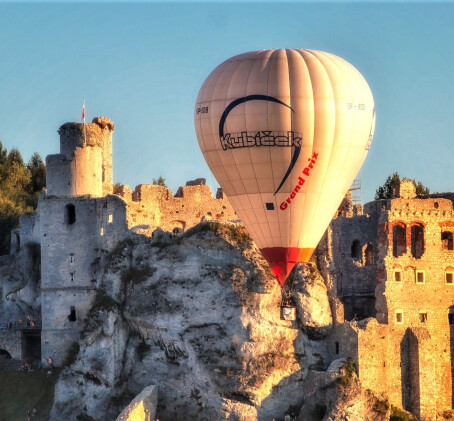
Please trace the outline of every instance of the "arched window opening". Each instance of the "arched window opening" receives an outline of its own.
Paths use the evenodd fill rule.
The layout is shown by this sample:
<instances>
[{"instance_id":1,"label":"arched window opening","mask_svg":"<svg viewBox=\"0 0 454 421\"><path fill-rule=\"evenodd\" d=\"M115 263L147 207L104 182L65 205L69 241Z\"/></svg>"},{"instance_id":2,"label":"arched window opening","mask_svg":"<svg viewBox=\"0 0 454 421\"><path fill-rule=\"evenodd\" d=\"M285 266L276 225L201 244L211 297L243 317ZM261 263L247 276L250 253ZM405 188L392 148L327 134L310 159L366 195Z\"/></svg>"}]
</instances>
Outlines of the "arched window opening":
<instances>
[{"instance_id":1,"label":"arched window opening","mask_svg":"<svg viewBox=\"0 0 454 421\"><path fill-rule=\"evenodd\" d=\"M443 250L452 250L454 249L453 238L453 233L448 231L445 231L441 233L441 237L442 245Z\"/></svg>"},{"instance_id":2,"label":"arched window opening","mask_svg":"<svg viewBox=\"0 0 454 421\"><path fill-rule=\"evenodd\" d=\"M404 224L397 224L393 226L393 255L394 257L398 257L404 255L406 252L406 228Z\"/></svg>"},{"instance_id":3,"label":"arched window opening","mask_svg":"<svg viewBox=\"0 0 454 421\"><path fill-rule=\"evenodd\" d=\"M424 252L424 228L422 224L416 224L411 226L411 252L414 258L420 259Z\"/></svg>"},{"instance_id":4,"label":"arched window opening","mask_svg":"<svg viewBox=\"0 0 454 421\"><path fill-rule=\"evenodd\" d=\"M173 227L172 234L174 236L176 236L182 233L184 231L179 227L175 227L174 229Z\"/></svg>"},{"instance_id":5,"label":"arched window opening","mask_svg":"<svg viewBox=\"0 0 454 421\"><path fill-rule=\"evenodd\" d=\"M3 349L0 349L0 358L3 357L5 359L12 359L12 358L11 354L7 351Z\"/></svg>"},{"instance_id":6,"label":"arched window opening","mask_svg":"<svg viewBox=\"0 0 454 421\"><path fill-rule=\"evenodd\" d=\"M365 249L364 256L364 262L365 266L372 265L376 264L375 263L374 249L372 244L370 243L368 243Z\"/></svg>"},{"instance_id":7,"label":"arched window opening","mask_svg":"<svg viewBox=\"0 0 454 421\"><path fill-rule=\"evenodd\" d=\"M73 204L68 204L70 205L66 205L65 210L65 223L69 225L74 224L76 220L76 216L75 207Z\"/></svg>"},{"instance_id":8,"label":"arched window opening","mask_svg":"<svg viewBox=\"0 0 454 421\"><path fill-rule=\"evenodd\" d=\"M355 260L360 260L361 258L361 245L359 240L355 240L352 242L351 249L351 257Z\"/></svg>"},{"instance_id":9,"label":"arched window opening","mask_svg":"<svg viewBox=\"0 0 454 421\"><path fill-rule=\"evenodd\" d=\"M76 311L74 306L71 306L70 309L70 314L68 316L68 320L72 322L75 321L76 321Z\"/></svg>"}]
</instances>

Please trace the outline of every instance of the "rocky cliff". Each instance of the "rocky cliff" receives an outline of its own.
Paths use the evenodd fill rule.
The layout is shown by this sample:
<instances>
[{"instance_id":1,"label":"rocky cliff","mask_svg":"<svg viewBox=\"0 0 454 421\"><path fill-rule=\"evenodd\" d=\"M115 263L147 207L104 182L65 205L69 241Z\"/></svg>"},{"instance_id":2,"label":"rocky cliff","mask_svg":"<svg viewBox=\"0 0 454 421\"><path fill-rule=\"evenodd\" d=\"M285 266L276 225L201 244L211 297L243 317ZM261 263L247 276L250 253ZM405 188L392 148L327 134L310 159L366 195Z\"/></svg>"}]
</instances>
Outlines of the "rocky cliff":
<instances>
[{"instance_id":1,"label":"rocky cliff","mask_svg":"<svg viewBox=\"0 0 454 421\"><path fill-rule=\"evenodd\" d=\"M13 323L17 322L20 318L25 319L23 315L29 315L33 319L40 319L41 304L40 295L40 248L38 244L28 243L13 255L0 256L0 323L9 320Z\"/></svg>"},{"instance_id":2,"label":"rocky cliff","mask_svg":"<svg viewBox=\"0 0 454 421\"><path fill-rule=\"evenodd\" d=\"M290 279L298 320L286 321L280 318L281 290L263 258L241 225L205 222L174 238L164 232L157 233L153 239L136 235L122 242L111 252L93 258L92 270L97 282L97 295L86 321L84 331L79 341L74 343L56 387L51 419L86 420L114 420L127 404L147 386L156 385L158 389L157 419L164 420L281 420L287 412L299 413L298 420L384 420L389 412L388 408L376 411L376 397L362 389L350 363L338 359L329 366L326 339L332 330L332 319L326 286L314 263L298 266ZM38 308L39 296L37 281L30 278L31 270L19 264L21 257L3 259L12 274L14 265L18 265L17 280L2 278L3 295L29 311ZM23 265L31 260L22 256Z\"/></svg>"}]
</instances>

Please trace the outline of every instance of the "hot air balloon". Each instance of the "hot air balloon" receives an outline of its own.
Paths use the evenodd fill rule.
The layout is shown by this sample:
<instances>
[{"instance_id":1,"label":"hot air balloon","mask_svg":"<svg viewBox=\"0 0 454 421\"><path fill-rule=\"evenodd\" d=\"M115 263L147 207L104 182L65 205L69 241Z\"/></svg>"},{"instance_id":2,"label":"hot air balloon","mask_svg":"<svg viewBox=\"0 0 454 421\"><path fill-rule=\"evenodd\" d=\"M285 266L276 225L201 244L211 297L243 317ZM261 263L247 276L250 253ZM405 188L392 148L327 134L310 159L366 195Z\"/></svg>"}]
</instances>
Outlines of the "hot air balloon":
<instances>
[{"instance_id":1,"label":"hot air balloon","mask_svg":"<svg viewBox=\"0 0 454 421\"><path fill-rule=\"evenodd\" d=\"M319 51L299 49L274 49L250 52L232 57L215 68L202 85L197 98L194 117L198 142L207 163L244 225L267 260L282 287L295 264L308 261L365 159L373 137L375 118L373 97L366 81L352 65L335 55Z\"/></svg>"}]
</instances>

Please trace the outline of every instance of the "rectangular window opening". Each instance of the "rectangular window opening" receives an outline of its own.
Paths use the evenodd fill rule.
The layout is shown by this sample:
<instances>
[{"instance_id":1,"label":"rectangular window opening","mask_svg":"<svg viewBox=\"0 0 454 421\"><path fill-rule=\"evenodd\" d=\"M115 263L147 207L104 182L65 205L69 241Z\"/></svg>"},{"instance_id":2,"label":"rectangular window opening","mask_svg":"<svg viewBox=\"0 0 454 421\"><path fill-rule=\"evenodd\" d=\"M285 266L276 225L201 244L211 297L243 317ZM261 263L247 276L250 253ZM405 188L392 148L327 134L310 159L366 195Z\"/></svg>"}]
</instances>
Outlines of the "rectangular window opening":
<instances>
[{"instance_id":1,"label":"rectangular window opening","mask_svg":"<svg viewBox=\"0 0 454 421\"><path fill-rule=\"evenodd\" d=\"M108 217L108 223L112 223L113 221L113 214L109 214Z\"/></svg>"},{"instance_id":2,"label":"rectangular window opening","mask_svg":"<svg viewBox=\"0 0 454 421\"><path fill-rule=\"evenodd\" d=\"M396 312L396 323L403 323L403 313L399 311L400 312Z\"/></svg>"},{"instance_id":3,"label":"rectangular window opening","mask_svg":"<svg viewBox=\"0 0 454 421\"><path fill-rule=\"evenodd\" d=\"M68 316L68 320L72 322L75 321L76 321L76 313L75 306L71 306L70 309L70 314Z\"/></svg>"},{"instance_id":4,"label":"rectangular window opening","mask_svg":"<svg viewBox=\"0 0 454 421\"><path fill-rule=\"evenodd\" d=\"M266 205L266 210L274 210L274 203L269 202L269 203L264 204Z\"/></svg>"},{"instance_id":5,"label":"rectangular window opening","mask_svg":"<svg viewBox=\"0 0 454 421\"><path fill-rule=\"evenodd\" d=\"M446 282L446 284L452 284L454 283L453 280L454 282L453 276L453 272L446 272L445 276Z\"/></svg>"},{"instance_id":6,"label":"rectangular window opening","mask_svg":"<svg viewBox=\"0 0 454 421\"><path fill-rule=\"evenodd\" d=\"M419 284L424 284L425 282L425 273L426 272L417 270L416 273L416 283Z\"/></svg>"},{"instance_id":7,"label":"rectangular window opening","mask_svg":"<svg viewBox=\"0 0 454 421\"><path fill-rule=\"evenodd\" d=\"M395 270L394 275L394 281L397 282L402 282L402 272L399 270Z\"/></svg>"},{"instance_id":8,"label":"rectangular window opening","mask_svg":"<svg viewBox=\"0 0 454 421\"><path fill-rule=\"evenodd\" d=\"M104 229L102 226L100 230L100 235L103 236L104 234Z\"/></svg>"},{"instance_id":9,"label":"rectangular window opening","mask_svg":"<svg viewBox=\"0 0 454 421\"><path fill-rule=\"evenodd\" d=\"M419 319L421 323L423 323L427 322L427 312L419 312Z\"/></svg>"}]
</instances>

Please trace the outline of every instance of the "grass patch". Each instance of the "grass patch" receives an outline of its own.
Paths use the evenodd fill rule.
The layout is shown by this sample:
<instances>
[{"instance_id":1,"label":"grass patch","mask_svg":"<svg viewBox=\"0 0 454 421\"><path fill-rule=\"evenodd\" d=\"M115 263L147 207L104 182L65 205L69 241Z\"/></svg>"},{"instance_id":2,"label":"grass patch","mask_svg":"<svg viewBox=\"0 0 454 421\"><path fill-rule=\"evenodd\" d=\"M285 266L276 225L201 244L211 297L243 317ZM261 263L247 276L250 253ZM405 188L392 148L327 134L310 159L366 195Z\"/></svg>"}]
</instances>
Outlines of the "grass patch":
<instances>
[{"instance_id":1,"label":"grass patch","mask_svg":"<svg viewBox=\"0 0 454 421\"><path fill-rule=\"evenodd\" d=\"M46 371L37 370L29 373L6 370L0 370L0 420L26 420L27 416L27 410L37 409L37 415L31 419L35 421L48 421L50 418L50 413L54 399L54 387L57 380L59 371L54 369L52 377L46 378Z\"/></svg>"},{"instance_id":2,"label":"grass patch","mask_svg":"<svg viewBox=\"0 0 454 421\"><path fill-rule=\"evenodd\" d=\"M188 238L200 232L212 231L215 235L224 237L225 238L240 245L251 247L253 241L250 235L242 225L226 224L210 221L212 222L204 222L198 224L186 231L182 236L176 237L176 241L180 241L184 238Z\"/></svg>"},{"instance_id":3,"label":"grass patch","mask_svg":"<svg viewBox=\"0 0 454 421\"><path fill-rule=\"evenodd\" d=\"M414 421L417 419L410 415L406 412L394 406L391 406L391 408L390 421Z\"/></svg>"}]
</instances>

